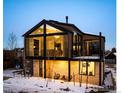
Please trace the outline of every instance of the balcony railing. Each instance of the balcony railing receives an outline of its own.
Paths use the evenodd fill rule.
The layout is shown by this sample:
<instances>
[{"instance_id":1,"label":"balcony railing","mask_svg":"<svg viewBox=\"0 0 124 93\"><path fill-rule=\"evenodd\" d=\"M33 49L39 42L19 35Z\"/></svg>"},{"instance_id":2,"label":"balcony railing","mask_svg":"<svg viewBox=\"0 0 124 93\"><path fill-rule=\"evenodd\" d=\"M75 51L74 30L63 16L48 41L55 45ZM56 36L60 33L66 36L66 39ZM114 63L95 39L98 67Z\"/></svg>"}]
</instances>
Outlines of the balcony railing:
<instances>
[{"instance_id":1,"label":"balcony railing","mask_svg":"<svg viewBox=\"0 0 124 93\"><path fill-rule=\"evenodd\" d=\"M64 51L60 50L48 49L50 50L46 50L46 53L47 57L59 57L63 56L63 52Z\"/></svg>"}]
</instances>

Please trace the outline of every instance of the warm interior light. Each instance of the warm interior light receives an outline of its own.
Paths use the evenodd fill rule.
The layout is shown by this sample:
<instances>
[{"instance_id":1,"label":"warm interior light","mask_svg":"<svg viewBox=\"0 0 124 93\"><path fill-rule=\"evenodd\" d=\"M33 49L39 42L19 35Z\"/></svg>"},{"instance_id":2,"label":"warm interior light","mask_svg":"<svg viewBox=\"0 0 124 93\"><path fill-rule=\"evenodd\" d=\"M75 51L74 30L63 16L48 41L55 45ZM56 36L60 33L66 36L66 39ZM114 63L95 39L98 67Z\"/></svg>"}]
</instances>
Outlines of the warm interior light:
<instances>
[{"instance_id":1,"label":"warm interior light","mask_svg":"<svg viewBox=\"0 0 124 93\"><path fill-rule=\"evenodd\" d=\"M61 36L55 36L57 35L53 36L57 39Z\"/></svg>"},{"instance_id":2,"label":"warm interior light","mask_svg":"<svg viewBox=\"0 0 124 93\"><path fill-rule=\"evenodd\" d=\"M38 32L41 32L39 28Z\"/></svg>"},{"instance_id":3,"label":"warm interior light","mask_svg":"<svg viewBox=\"0 0 124 93\"><path fill-rule=\"evenodd\" d=\"M88 75L94 75L94 62L88 62ZM82 74L86 74L86 62L84 61L81 66L82 70ZM80 70L80 72L81 72L81 71Z\"/></svg>"},{"instance_id":4,"label":"warm interior light","mask_svg":"<svg viewBox=\"0 0 124 93\"><path fill-rule=\"evenodd\" d=\"M73 50L75 50L75 46L73 46Z\"/></svg>"},{"instance_id":5,"label":"warm interior light","mask_svg":"<svg viewBox=\"0 0 124 93\"><path fill-rule=\"evenodd\" d=\"M58 50L56 46L55 49L56 50Z\"/></svg>"}]
</instances>

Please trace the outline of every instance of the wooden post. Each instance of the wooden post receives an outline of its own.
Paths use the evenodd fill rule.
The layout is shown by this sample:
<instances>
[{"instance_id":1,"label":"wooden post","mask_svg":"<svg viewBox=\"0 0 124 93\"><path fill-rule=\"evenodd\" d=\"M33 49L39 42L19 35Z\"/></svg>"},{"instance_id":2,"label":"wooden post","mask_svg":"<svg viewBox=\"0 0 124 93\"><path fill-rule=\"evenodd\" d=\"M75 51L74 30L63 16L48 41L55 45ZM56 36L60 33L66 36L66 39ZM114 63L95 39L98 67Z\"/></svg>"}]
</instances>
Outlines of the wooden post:
<instances>
[{"instance_id":1,"label":"wooden post","mask_svg":"<svg viewBox=\"0 0 124 93\"><path fill-rule=\"evenodd\" d=\"M86 83L86 89L88 89L88 61L86 61L86 76L87 74Z\"/></svg>"},{"instance_id":2,"label":"wooden post","mask_svg":"<svg viewBox=\"0 0 124 93\"><path fill-rule=\"evenodd\" d=\"M82 85L82 71L81 69L80 81L80 88Z\"/></svg>"},{"instance_id":3,"label":"wooden post","mask_svg":"<svg viewBox=\"0 0 124 93\"><path fill-rule=\"evenodd\" d=\"M68 65L68 81L70 81L70 60L69 58Z\"/></svg>"},{"instance_id":4,"label":"wooden post","mask_svg":"<svg viewBox=\"0 0 124 93\"><path fill-rule=\"evenodd\" d=\"M101 45L101 37L102 35L100 31L99 36L99 45L100 43L99 48L99 54L100 58L99 67L99 85L101 85L101 64L102 58Z\"/></svg>"},{"instance_id":5,"label":"wooden post","mask_svg":"<svg viewBox=\"0 0 124 93\"><path fill-rule=\"evenodd\" d=\"M73 77L74 87L75 85L75 75L73 71Z\"/></svg>"},{"instance_id":6,"label":"wooden post","mask_svg":"<svg viewBox=\"0 0 124 93\"><path fill-rule=\"evenodd\" d=\"M71 37L71 45L72 43L71 48L72 48L71 51L71 57L73 57L73 38L74 34L72 34Z\"/></svg>"},{"instance_id":7,"label":"wooden post","mask_svg":"<svg viewBox=\"0 0 124 93\"><path fill-rule=\"evenodd\" d=\"M43 28L44 32L44 78L46 78L46 23L44 23L44 30Z\"/></svg>"},{"instance_id":8,"label":"wooden post","mask_svg":"<svg viewBox=\"0 0 124 93\"><path fill-rule=\"evenodd\" d=\"M70 71L70 61L71 53L70 48L71 48L69 44L71 43L69 43L70 35L68 32L68 60L69 58L68 63L68 81L70 81L71 80L70 75L71 74Z\"/></svg>"},{"instance_id":9,"label":"wooden post","mask_svg":"<svg viewBox=\"0 0 124 93\"><path fill-rule=\"evenodd\" d=\"M81 56L83 56L83 36L81 34L80 41L81 39L80 44L81 48L80 53L81 51Z\"/></svg>"},{"instance_id":10,"label":"wooden post","mask_svg":"<svg viewBox=\"0 0 124 93\"><path fill-rule=\"evenodd\" d=\"M23 60L23 64L24 74L24 78L26 74L26 72L25 74L26 68L26 37L24 37L24 53Z\"/></svg>"}]
</instances>

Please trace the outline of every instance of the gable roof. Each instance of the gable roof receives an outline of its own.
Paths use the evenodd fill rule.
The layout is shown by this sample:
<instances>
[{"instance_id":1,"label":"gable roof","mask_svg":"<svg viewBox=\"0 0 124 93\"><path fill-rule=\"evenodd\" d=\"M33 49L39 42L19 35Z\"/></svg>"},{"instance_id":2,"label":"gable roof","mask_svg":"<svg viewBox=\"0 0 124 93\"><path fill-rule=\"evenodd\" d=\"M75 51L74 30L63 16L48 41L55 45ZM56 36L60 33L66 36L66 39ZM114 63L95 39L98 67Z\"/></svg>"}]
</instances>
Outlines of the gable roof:
<instances>
[{"instance_id":1,"label":"gable roof","mask_svg":"<svg viewBox=\"0 0 124 93\"><path fill-rule=\"evenodd\" d=\"M99 35L90 34L82 32L80 29L73 24L60 22L52 20L47 20L43 19L43 20L33 27L28 31L24 34L23 35L24 37L27 36L37 29L45 23L53 27L62 31L66 33L73 33L74 35L74 33L87 35L97 37L99 37ZM100 37L104 38L104 42L105 41L105 37L103 36Z\"/></svg>"},{"instance_id":2,"label":"gable roof","mask_svg":"<svg viewBox=\"0 0 124 93\"><path fill-rule=\"evenodd\" d=\"M74 24L68 24L70 23L66 24L68 23L64 23L52 20L44 20L46 19L43 20L36 25L24 34L23 35L23 36L27 36L28 35L34 31L38 28L45 23L51 26L56 28L65 32L74 33L75 32L79 34L82 34L84 32L80 31L81 30L77 28Z\"/></svg>"},{"instance_id":3,"label":"gable roof","mask_svg":"<svg viewBox=\"0 0 124 93\"><path fill-rule=\"evenodd\" d=\"M115 53L113 53L112 51L110 52L109 53L105 55L105 59L116 59L116 57Z\"/></svg>"},{"instance_id":4,"label":"gable roof","mask_svg":"<svg viewBox=\"0 0 124 93\"><path fill-rule=\"evenodd\" d=\"M49 22L58 26L69 30L73 32L75 32L79 34L82 34L83 32L73 24L68 23L64 23L52 20L49 20Z\"/></svg>"}]
</instances>

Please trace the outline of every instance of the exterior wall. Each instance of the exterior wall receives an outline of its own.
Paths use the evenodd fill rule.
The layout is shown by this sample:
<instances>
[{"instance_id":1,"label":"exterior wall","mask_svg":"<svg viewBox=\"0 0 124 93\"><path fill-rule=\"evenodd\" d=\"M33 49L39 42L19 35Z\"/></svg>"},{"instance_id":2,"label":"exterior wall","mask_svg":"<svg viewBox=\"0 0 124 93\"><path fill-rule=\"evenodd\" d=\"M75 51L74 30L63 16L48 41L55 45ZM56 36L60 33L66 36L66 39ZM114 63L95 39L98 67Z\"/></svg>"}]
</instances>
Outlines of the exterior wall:
<instances>
[{"instance_id":1,"label":"exterior wall","mask_svg":"<svg viewBox=\"0 0 124 93\"><path fill-rule=\"evenodd\" d=\"M88 76L88 83L92 84L99 85L99 62L95 62L95 75L93 76ZM75 76L75 81L78 82L79 82L79 62L77 61L71 61L71 74L72 76L74 72ZM87 76L86 75L82 75L82 82L85 83L87 78ZM73 80L74 79L70 80L73 81Z\"/></svg>"},{"instance_id":2,"label":"exterior wall","mask_svg":"<svg viewBox=\"0 0 124 93\"><path fill-rule=\"evenodd\" d=\"M64 44L64 57L71 57L72 45L72 37L71 39L72 35L70 34L66 35L64 35L64 40L63 38L64 42L63 40Z\"/></svg>"},{"instance_id":3,"label":"exterior wall","mask_svg":"<svg viewBox=\"0 0 124 93\"><path fill-rule=\"evenodd\" d=\"M66 78L67 80L68 78L68 61L56 60L46 60L46 77L49 78L53 78L55 74L56 72L56 74L60 74L60 78L59 78L60 80L63 76L63 74ZM91 84L99 85L99 62L95 62L95 75L91 76L88 76L88 83ZM72 77L71 81L73 81L73 72L75 75L75 81L78 82L79 82L79 62L77 61L71 61L71 66L70 70L71 72L71 77ZM36 76L40 76L39 72L40 74L39 66L39 62L40 61L36 60L34 61L33 62L33 75ZM104 70L103 72L104 63L102 61L101 68L102 66L101 71L101 76L102 74L101 78L101 81L103 81L103 74ZM86 75L82 75L82 83L86 83L87 76ZM43 72L44 66L43 68L44 63L42 60L42 72L44 75L44 70ZM43 74L42 76L44 76Z\"/></svg>"},{"instance_id":4,"label":"exterior wall","mask_svg":"<svg viewBox=\"0 0 124 93\"><path fill-rule=\"evenodd\" d=\"M104 75L105 63L103 62L100 64L102 65L101 68L101 84L102 84L104 79Z\"/></svg>"},{"instance_id":5,"label":"exterior wall","mask_svg":"<svg viewBox=\"0 0 124 93\"><path fill-rule=\"evenodd\" d=\"M33 60L33 76L37 76L36 77L40 76L39 73L39 60Z\"/></svg>"},{"instance_id":6,"label":"exterior wall","mask_svg":"<svg viewBox=\"0 0 124 93\"><path fill-rule=\"evenodd\" d=\"M60 74L60 80L64 74L67 78L68 74L68 61L54 60L46 60L46 76L52 78L54 77L55 73L58 74Z\"/></svg>"}]
</instances>

